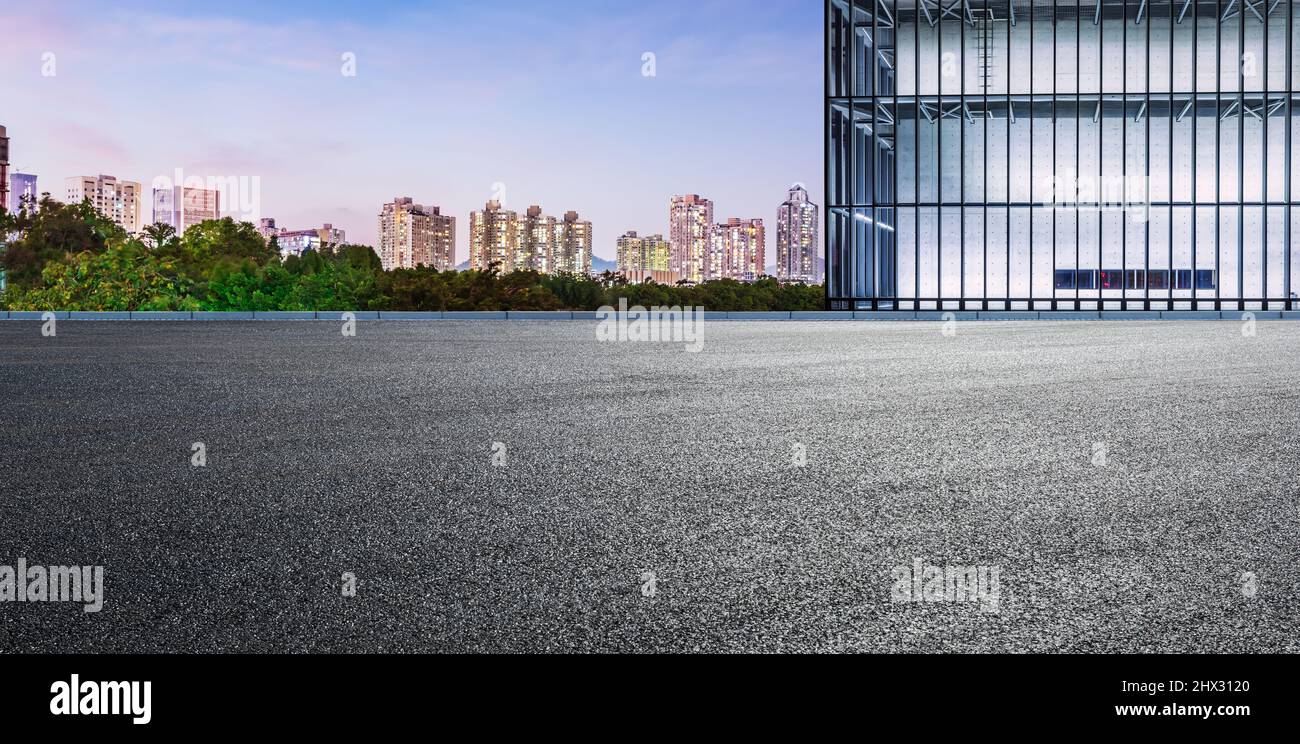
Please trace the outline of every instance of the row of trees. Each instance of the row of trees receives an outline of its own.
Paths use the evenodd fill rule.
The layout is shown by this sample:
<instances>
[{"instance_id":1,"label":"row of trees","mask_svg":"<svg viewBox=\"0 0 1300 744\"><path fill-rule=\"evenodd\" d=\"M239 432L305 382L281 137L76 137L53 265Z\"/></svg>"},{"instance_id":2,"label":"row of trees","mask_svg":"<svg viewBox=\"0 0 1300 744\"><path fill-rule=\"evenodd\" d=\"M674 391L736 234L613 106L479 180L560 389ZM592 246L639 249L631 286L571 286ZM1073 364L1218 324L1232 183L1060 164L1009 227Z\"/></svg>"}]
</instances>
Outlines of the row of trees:
<instances>
[{"instance_id":1,"label":"row of trees","mask_svg":"<svg viewBox=\"0 0 1300 744\"><path fill-rule=\"evenodd\" d=\"M491 271L441 272L428 268L385 270L370 246L338 245L282 259L273 240L269 245L251 224L226 219L203 222L178 237L170 226L158 224L133 237L97 213L88 202L69 206L45 197L38 210L0 211L0 243L0 261L8 282L0 302L11 310L415 310L593 310L626 297L630 305L693 305L715 310L809 310L823 307L821 287L782 284L771 278L748 284L725 280L695 286L629 285L622 276L608 271L595 278L519 271L504 275Z\"/></svg>"}]
</instances>

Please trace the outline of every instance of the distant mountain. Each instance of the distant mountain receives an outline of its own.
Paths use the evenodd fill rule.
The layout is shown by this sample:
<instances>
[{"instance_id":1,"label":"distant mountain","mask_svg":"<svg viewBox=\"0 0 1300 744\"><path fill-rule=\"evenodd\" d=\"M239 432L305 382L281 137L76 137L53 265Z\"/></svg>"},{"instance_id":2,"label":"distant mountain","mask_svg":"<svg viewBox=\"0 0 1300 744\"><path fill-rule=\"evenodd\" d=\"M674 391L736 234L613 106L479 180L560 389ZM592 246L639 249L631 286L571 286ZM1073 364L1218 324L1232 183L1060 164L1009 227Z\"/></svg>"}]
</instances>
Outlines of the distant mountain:
<instances>
[{"instance_id":1,"label":"distant mountain","mask_svg":"<svg viewBox=\"0 0 1300 744\"><path fill-rule=\"evenodd\" d=\"M468 271L470 267L470 262L468 259L456 265L455 269L458 271Z\"/></svg>"}]
</instances>

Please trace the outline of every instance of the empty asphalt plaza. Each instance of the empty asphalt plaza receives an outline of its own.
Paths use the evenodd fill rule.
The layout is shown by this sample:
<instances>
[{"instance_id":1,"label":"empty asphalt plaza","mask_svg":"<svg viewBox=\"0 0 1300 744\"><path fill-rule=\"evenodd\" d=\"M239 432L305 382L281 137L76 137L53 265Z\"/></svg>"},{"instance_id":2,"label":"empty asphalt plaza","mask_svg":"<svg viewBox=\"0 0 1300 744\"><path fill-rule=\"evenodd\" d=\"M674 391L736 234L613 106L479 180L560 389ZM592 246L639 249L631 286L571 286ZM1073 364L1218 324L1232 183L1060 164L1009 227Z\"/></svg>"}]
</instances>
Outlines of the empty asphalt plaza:
<instances>
[{"instance_id":1,"label":"empty asphalt plaza","mask_svg":"<svg viewBox=\"0 0 1300 744\"><path fill-rule=\"evenodd\" d=\"M0 564L104 566L105 602L97 614L72 603L0 602L0 652L805 652L1282 652L1300 646L1300 323L1259 321L1251 336L1240 322L958 322L946 336L941 322L707 322L699 354L678 343L598 343L593 322L360 322L351 338L334 322L58 322L56 336L42 336L42 322L0 322ZM898 576L931 567L970 567L997 581L981 602L925 592Z\"/></svg>"}]
</instances>

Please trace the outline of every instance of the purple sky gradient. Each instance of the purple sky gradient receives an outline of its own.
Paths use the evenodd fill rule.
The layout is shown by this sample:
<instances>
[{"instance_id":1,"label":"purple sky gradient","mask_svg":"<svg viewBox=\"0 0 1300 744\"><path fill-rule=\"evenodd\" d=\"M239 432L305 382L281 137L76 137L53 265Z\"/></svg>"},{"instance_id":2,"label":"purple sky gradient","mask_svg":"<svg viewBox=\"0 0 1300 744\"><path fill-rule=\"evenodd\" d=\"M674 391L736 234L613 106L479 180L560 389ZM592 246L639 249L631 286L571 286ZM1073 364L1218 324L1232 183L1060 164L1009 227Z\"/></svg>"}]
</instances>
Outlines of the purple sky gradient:
<instances>
[{"instance_id":1,"label":"purple sky gradient","mask_svg":"<svg viewBox=\"0 0 1300 744\"><path fill-rule=\"evenodd\" d=\"M774 262L775 212L791 183L804 182L817 203L822 204L822 7L811 0L592 1L366 3L250 2L53 2L7 4L0 56L0 122L10 130L13 167L39 175L41 189L61 198L67 176L104 173L146 184L179 168L188 175L259 177L261 213L294 230L332 222L356 242L374 244L378 206L400 194L457 217L458 261L467 258L467 215L493 196L494 184L504 184L507 207L521 211L534 202L556 216L573 209L594 222L597 256L613 258L615 239L626 230L667 233L667 203L674 193L699 193L714 200L717 217L762 217L769 226L768 264ZM356 77L341 75L344 52L356 54ZM657 76L642 76L645 52L656 54ZM55 76L42 76L44 54L54 54Z\"/></svg>"}]
</instances>

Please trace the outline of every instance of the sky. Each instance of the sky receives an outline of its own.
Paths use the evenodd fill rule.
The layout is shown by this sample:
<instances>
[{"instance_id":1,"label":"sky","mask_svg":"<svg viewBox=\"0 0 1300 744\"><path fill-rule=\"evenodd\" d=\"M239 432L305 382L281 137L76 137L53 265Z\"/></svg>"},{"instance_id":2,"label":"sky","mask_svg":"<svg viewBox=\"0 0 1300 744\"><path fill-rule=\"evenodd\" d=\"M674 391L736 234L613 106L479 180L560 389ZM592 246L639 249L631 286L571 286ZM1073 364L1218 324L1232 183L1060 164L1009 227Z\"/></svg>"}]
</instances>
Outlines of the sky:
<instances>
[{"instance_id":1,"label":"sky","mask_svg":"<svg viewBox=\"0 0 1300 744\"><path fill-rule=\"evenodd\" d=\"M468 259L468 214L496 195L517 212L535 203L556 217L572 209L593 222L596 256L613 259L616 238L628 230L667 234L669 196L695 192L715 201L715 219L762 217L768 226L767 264L774 263L776 210L792 183L805 183L815 203L823 204L823 9L815 0L639 0L352 2L236 0L171 2L51 0L40 3L7 3L0 15L0 124L9 127L12 169L38 174L40 189L62 198L65 177L104 173L150 186L158 176L238 178L249 214L275 218L281 228L308 229L328 222L347 231L349 241L374 245L379 205L403 195L457 217L457 261Z\"/></svg>"}]
</instances>

